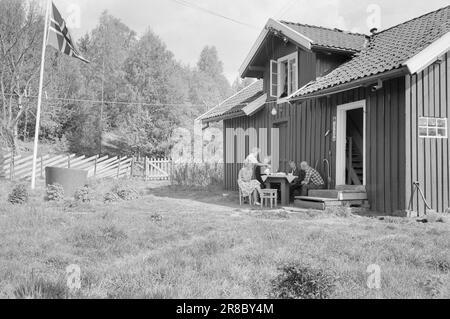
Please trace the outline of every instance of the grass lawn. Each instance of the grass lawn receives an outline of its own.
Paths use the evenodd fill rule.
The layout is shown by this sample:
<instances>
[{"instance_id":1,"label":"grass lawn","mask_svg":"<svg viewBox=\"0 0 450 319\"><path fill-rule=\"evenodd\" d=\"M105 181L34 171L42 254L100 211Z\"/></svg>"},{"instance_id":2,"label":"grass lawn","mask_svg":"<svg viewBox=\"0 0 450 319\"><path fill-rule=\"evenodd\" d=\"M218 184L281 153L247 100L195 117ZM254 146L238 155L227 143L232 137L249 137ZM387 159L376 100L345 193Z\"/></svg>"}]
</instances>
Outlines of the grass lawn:
<instances>
[{"instance_id":1,"label":"grass lawn","mask_svg":"<svg viewBox=\"0 0 450 319\"><path fill-rule=\"evenodd\" d=\"M49 203L43 201L44 190L34 193L27 206L12 206L5 201L12 185L0 184L0 297L17 296L25 297L84 298L268 298L271 294L273 280L280 274L280 266L293 263L309 269L320 270L334 278L329 298L450 298L450 225L443 223L422 224L412 220L389 218L382 220L314 212L291 214L285 212L250 210L248 206L238 207L236 194L223 195L223 190L192 191L137 182L131 183L142 192L140 199L109 204L102 203L102 193L91 204ZM81 289L74 295L66 291L66 266L78 264L81 269ZM367 289L367 267L374 263L381 267L382 290Z\"/></svg>"}]
</instances>

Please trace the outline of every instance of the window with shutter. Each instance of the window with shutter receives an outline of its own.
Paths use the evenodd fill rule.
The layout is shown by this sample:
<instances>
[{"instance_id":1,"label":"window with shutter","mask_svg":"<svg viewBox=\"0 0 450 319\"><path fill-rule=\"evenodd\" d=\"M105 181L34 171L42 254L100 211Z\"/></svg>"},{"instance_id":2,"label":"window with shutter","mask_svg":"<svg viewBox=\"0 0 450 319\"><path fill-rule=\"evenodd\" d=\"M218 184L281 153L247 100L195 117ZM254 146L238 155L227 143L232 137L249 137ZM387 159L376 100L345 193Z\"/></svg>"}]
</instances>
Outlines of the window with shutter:
<instances>
[{"instance_id":1,"label":"window with shutter","mask_svg":"<svg viewBox=\"0 0 450 319\"><path fill-rule=\"evenodd\" d=\"M278 102L281 103L286 102L285 100L298 89L298 53L294 53L292 54L281 58L277 60L278 65L277 68L278 78L277 85L278 91L277 93L273 92L275 94L277 94Z\"/></svg>"},{"instance_id":2,"label":"window with shutter","mask_svg":"<svg viewBox=\"0 0 450 319\"><path fill-rule=\"evenodd\" d=\"M278 62L273 60L271 60L270 63L270 96L273 97L279 97L277 96L278 92Z\"/></svg>"}]
</instances>

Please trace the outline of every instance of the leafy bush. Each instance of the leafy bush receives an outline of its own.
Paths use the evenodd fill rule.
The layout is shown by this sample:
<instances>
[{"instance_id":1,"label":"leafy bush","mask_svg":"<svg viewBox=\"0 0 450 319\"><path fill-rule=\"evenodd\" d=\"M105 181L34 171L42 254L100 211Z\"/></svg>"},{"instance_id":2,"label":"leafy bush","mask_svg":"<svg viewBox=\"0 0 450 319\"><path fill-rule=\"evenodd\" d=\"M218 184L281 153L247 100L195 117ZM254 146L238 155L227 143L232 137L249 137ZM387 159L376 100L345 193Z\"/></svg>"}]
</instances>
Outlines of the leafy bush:
<instances>
[{"instance_id":1,"label":"leafy bush","mask_svg":"<svg viewBox=\"0 0 450 319\"><path fill-rule=\"evenodd\" d=\"M139 198L139 194L137 190L130 186L125 184L126 185L121 184L117 184L113 187L112 192L115 194L121 199L127 201L133 200Z\"/></svg>"},{"instance_id":2,"label":"leafy bush","mask_svg":"<svg viewBox=\"0 0 450 319\"><path fill-rule=\"evenodd\" d=\"M110 192L106 193L104 196L104 202L107 203L112 203L116 202L120 200L129 201L139 198L139 194L137 190L127 183L123 181L119 182L115 184L112 188Z\"/></svg>"},{"instance_id":3,"label":"leafy bush","mask_svg":"<svg viewBox=\"0 0 450 319\"><path fill-rule=\"evenodd\" d=\"M59 201L63 200L65 195L63 186L59 184L48 185L46 192L47 194L47 200L50 201Z\"/></svg>"},{"instance_id":4,"label":"leafy bush","mask_svg":"<svg viewBox=\"0 0 450 319\"><path fill-rule=\"evenodd\" d=\"M181 164L175 165L172 171L172 179L174 183L180 186L201 187L207 187L219 185L223 183L224 176L223 165L219 164L213 164L207 163L197 164Z\"/></svg>"},{"instance_id":5,"label":"leafy bush","mask_svg":"<svg viewBox=\"0 0 450 319\"><path fill-rule=\"evenodd\" d=\"M116 194L112 192L109 192L104 195L104 202L107 203L112 203L116 202L120 200L120 197Z\"/></svg>"},{"instance_id":6,"label":"leafy bush","mask_svg":"<svg viewBox=\"0 0 450 319\"><path fill-rule=\"evenodd\" d=\"M334 287L335 277L325 273L321 270L312 269L312 268L294 264L290 264L280 268L280 274L272 283L271 297L281 299L324 299L330 296Z\"/></svg>"},{"instance_id":7,"label":"leafy bush","mask_svg":"<svg viewBox=\"0 0 450 319\"><path fill-rule=\"evenodd\" d=\"M74 199L78 202L87 203L91 202L94 196L94 193L92 189L87 186L84 186L76 191L74 197Z\"/></svg>"},{"instance_id":8,"label":"leafy bush","mask_svg":"<svg viewBox=\"0 0 450 319\"><path fill-rule=\"evenodd\" d=\"M434 256L434 257L427 260L427 264L429 268L442 273L450 273L450 259L446 256Z\"/></svg>"},{"instance_id":9,"label":"leafy bush","mask_svg":"<svg viewBox=\"0 0 450 319\"><path fill-rule=\"evenodd\" d=\"M69 292L65 282L61 281L54 282L40 278L36 278L34 275L30 278L25 281L18 286L13 293L14 296L19 299L67 299L69 296Z\"/></svg>"},{"instance_id":10,"label":"leafy bush","mask_svg":"<svg viewBox=\"0 0 450 319\"><path fill-rule=\"evenodd\" d=\"M150 216L152 222L157 223L159 223L163 221L163 217L160 214L156 213L152 215L151 214L151 218Z\"/></svg>"},{"instance_id":11,"label":"leafy bush","mask_svg":"<svg viewBox=\"0 0 450 319\"><path fill-rule=\"evenodd\" d=\"M428 294L433 298L442 298L442 295L444 287L444 283L443 279L439 276L429 276L431 277L427 277L424 281L420 283L421 288Z\"/></svg>"},{"instance_id":12,"label":"leafy bush","mask_svg":"<svg viewBox=\"0 0 450 319\"><path fill-rule=\"evenodd\" d=\"M11 193L8 198L8 202L14 205L21 205L27 203L29 199L29 193L27 187L24 185L18 185L13 188L13 189Z\"/></svg>"}]
</instances>

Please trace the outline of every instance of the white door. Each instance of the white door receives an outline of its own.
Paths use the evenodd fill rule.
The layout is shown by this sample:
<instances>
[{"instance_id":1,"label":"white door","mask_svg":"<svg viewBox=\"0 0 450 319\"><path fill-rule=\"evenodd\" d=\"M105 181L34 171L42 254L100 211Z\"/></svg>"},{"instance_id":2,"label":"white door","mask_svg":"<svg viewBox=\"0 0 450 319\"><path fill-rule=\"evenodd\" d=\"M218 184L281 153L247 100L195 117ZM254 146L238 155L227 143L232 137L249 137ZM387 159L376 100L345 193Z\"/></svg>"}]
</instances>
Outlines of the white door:
<instances>
[{"instance_id":1,"label":"white door","mask_svg":"<svg viewBox=\"0 0 450 319\"><path fill-rule=\"evenodd\" d=\"M363 185L366 185L366 100L362 100L355 102L337 106L337 124L336 147L336 185L338 186L346 184L346 156L347 134L347 112L351 110L362 108L364 116L363 117L363 155L362 153L363 161Z\"/></svg>"}]
</instances>

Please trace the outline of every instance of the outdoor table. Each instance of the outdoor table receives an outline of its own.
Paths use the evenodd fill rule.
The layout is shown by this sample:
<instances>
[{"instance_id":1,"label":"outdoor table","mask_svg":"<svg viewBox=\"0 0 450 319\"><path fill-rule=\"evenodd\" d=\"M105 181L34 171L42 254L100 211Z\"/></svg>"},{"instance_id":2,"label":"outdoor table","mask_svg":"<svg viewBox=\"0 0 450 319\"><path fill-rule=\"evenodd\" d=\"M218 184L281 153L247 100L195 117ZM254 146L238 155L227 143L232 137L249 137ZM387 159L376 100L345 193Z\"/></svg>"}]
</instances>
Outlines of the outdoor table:
<instances>
[{"instance_id":1,"label":"outdoor table","mask_svg":"<svg viewBox=\"0 0 450 319\"><path fill-rule=\"evenodd\" d=\"M280 184L281 186L281 205L284 206L289 206L290 204L290 185L294 180L298 178L297 176L288 175L284 174L273 174L269 175L261 176L261 177L267 188L271 188L271 184Z\"/></svg>"}]
</instances>

